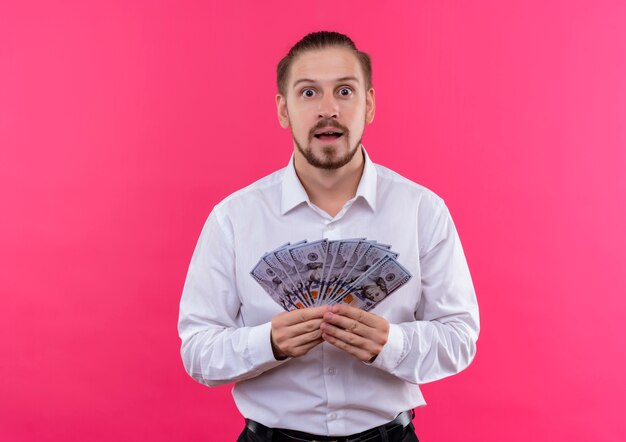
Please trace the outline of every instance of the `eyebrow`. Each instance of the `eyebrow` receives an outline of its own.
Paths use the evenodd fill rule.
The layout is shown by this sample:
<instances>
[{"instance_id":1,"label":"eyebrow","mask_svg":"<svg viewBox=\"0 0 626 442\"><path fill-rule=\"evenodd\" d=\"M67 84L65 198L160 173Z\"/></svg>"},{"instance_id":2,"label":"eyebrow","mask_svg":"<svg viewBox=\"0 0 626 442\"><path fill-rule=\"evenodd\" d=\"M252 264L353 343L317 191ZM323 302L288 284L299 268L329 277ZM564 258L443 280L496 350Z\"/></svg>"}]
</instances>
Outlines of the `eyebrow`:
<instances>
[{"instance_id":1,"label":"eyebrow","mask_svg":"<svg viewBox=\"0 0 626 442\"><path fill-rule=\"evenodd\" d=\"M340 82L353 81L357 83L359 83L359 81L357 77L352 76L348 76L346 77L342 77L335 80L336 82ZM316 81L312 79L304 78L295 81L292 87L294 88L300 83L306 82L311 83L316 83Z\"/></svg>"}]
</instances>

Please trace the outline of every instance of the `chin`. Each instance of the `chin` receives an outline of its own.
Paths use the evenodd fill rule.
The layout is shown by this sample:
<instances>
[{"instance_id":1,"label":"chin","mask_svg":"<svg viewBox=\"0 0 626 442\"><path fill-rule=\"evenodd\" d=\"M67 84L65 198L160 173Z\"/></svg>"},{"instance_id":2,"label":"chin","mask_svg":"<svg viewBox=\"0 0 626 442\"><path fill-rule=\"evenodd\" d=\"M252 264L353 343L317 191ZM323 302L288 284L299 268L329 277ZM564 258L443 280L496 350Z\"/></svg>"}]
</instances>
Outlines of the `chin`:
<instances>
[{"instance_id":1,"label":"chin","mask_svg":"<svg viewBox=\"0 0 626 442\"><path fill-rule=\"evenodd\" d=\"M358 149L357 146L352 150L341 152L342 151L334 146L325 146L322 151L321 155L314 157L312 160L307 157L307 161L312 165L319 168L330 170L336 170L350 163L354 157Z\"/></svg>"},{"instance_id":2,"label":"chin","mask_svg":"<svg viewBox=\"0 0 626 442\"><path fill-rule=\"evenodd\" d=\"M325 145L315 150L311 144L307 145L306 149L303 149L301 144L294 138L294 142L298 150L310 165L319 169L328 170L335 170L344 166L350 162L358 151L360 146L360 142L351 150L344 148L343 143Z\"/></svg>"}]
</instances>

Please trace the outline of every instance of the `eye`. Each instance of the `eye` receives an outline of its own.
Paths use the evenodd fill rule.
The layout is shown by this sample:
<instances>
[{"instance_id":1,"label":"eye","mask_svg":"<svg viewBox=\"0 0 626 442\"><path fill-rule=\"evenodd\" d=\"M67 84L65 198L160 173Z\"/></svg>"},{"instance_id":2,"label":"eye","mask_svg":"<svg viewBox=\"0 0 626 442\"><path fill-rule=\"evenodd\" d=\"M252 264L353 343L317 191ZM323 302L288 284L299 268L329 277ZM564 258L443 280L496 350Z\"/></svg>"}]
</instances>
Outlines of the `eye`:
<instances>
[{"instance_id":1,"label":"eye","mask_svg":"<svg viewBox=\"0 0 626 442\"><path fill-rule=\"evenodd\" d=\"M308 88L301 90L301 95L308 98L312 97L315 95L315 91L312 89Z\"/></svg>"},{"instance_id":2,"label":"eye","mask_svg":"<svg viewBox=\"0 0 626 442\"><path fill-rule=\"evenodd\" d=\"M347 87L341 87L338 92L339 92L340 95L345 97L350 96L353 92L351 88Z\"/></svg>"}]
</instances>

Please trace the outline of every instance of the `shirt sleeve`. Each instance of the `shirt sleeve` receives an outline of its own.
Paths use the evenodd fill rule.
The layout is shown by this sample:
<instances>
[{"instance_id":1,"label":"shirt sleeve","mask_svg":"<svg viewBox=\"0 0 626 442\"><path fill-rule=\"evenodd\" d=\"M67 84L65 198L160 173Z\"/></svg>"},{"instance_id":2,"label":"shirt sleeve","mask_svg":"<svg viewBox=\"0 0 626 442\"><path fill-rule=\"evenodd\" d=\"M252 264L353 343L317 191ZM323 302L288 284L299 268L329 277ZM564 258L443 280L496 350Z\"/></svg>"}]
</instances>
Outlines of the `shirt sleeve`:
<instances>
[{"instance_id":1,"label":"shirt sleeve","mask_svg":"<svg viewBox=\"0 0 626 442\"><path fill-rule=\"evenodd\" d=\"M180 305L178 328L180 337L182 341L181 354L185 369L190 376L204 385L213 386L252 378L284 362L274 359L270 341L271 322L250 327L244 325L240 312L241 303L236 288L234 241L232 229L228 220L221 216L217 207L207 219L192 257L184 287Z\"/></svg>"},{"instance_id":2,"label":"shirt sleeve","mask_svg":"<svg viewBox=\"0 0 626 442\"><path fill-rule=\"evenodd\" d=\"M474 358L479 331L479 317L477 301L469 270L458 235L447 207L441 201L425 209L418 231L420 252L421 294L415 313L415 321L390 325L388 341L372 365L412 383L419 384L434 381L457 373L466 368Z\"/></svg>"}]
</instances>

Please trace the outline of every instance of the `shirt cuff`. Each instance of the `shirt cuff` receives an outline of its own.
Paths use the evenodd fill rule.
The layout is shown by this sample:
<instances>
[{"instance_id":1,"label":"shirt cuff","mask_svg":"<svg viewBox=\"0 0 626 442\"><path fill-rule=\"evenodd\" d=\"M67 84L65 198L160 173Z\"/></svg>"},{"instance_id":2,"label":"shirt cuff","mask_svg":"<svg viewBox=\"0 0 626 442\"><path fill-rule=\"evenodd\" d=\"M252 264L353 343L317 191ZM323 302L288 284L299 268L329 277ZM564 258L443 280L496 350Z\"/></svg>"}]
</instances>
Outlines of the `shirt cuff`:
<instances>
[{"instance_id":1,"label":"shirt cuff","mask_svg":"<svg viewBox=\"0 0 626 442\"><path fill-rule=\"evenodd\" d=\"M386 344L383 346L382 350L371 364L367 364L381 369L387 372L392 372L400 363L406 355L405 347L406 345L406 340L402 328L397 324L390 324L389 332Z\"/></svg>"},{"instance_id":2,"label":"shirt cuff","mask_svg":"<svg viewBox=\"0 0 626 442\"><path fill-rule=\"evenodd\" d=\"M275 359L272 349L270 340L271 322L268 322L257 326L251 327L249 331L247 345L248 349L247 353L252 366L256 370L264 371L282 364L288 359L279 361Z\"/></svg>"}]
</instances>

